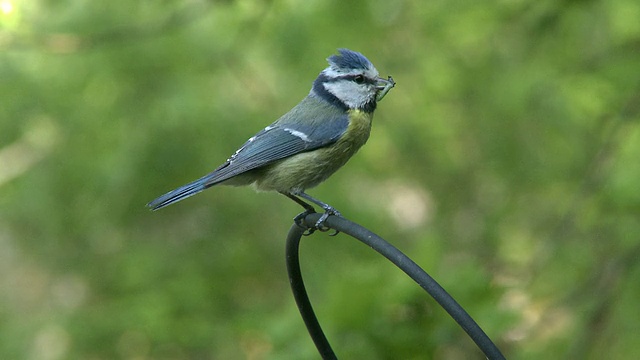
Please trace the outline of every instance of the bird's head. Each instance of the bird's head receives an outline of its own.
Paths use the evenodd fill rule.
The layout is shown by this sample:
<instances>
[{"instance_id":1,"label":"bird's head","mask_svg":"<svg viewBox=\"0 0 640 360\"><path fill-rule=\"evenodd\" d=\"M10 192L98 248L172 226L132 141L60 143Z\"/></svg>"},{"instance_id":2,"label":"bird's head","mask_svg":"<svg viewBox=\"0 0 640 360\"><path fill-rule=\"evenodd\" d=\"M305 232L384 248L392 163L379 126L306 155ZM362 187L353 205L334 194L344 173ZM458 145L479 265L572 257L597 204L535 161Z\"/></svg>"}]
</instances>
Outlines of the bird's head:
<instances>
[{"instance_id":1,"label":"bird's head","mask_svg":"<svg viewBox=\"0 0 640 360\"><path fill-rule=\"evenodd\" d=\"M392 78L385 79L380 77L378 72L371 62L364 56L357 52L346 49L339 49L339 54L333 55L327 59L329 66L320 73L313 86L312 92L330 102L346 109L358 109L371 112L375 109L377 104L395 84Z\"/></svg>"}]
</instances>

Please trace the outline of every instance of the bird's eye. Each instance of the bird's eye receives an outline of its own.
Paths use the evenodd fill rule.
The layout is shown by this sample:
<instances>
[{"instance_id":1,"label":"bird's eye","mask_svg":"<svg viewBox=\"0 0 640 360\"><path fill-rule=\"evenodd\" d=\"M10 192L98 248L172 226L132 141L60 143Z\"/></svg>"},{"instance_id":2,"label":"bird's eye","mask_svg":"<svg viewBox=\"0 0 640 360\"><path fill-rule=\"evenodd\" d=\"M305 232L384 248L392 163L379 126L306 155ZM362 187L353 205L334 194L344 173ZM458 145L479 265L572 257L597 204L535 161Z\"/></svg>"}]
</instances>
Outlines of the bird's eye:
<instances>
[{"instance_id":1,"label":"bird's eye","mask_svg":"<svg viewBox=\"0 0 640 360\"><path fill-rule=\"evenodd\" d=\"M365 80L363 75L356 75L353 79L353 81L357 83L357 84L361 84L364 83Z\"/></svg>"}]
</instances>

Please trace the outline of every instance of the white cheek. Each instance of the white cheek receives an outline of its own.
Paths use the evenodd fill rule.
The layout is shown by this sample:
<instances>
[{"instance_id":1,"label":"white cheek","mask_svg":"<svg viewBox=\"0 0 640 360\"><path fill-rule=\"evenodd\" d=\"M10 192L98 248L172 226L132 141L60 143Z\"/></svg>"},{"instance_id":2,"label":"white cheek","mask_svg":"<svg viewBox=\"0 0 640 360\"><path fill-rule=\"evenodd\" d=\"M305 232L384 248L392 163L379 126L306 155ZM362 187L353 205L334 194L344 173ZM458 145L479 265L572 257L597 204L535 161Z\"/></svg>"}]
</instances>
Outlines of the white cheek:
<instances>
[{"instance_id":1,"label":"white cheek","mask_svg":"<svg viewBox=\"0 0 640 360\"><path fill-rule=\"evenodd\" d=\"M370 100L372 92L365 86L360 85L350 81L326 83L323 84L326 89L351 108L363 107Z\"/></svg>"}]
</instances>

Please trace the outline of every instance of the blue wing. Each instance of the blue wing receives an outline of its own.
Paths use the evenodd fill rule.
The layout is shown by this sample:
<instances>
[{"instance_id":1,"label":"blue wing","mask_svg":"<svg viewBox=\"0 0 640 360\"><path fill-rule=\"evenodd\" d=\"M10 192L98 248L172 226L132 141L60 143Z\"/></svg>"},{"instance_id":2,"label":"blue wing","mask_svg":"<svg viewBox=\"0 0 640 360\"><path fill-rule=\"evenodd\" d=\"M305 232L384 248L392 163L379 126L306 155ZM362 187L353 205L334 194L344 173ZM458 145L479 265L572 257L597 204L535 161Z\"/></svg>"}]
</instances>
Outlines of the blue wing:
<instances>
[{"instance_id":1,"label":"blue wing","mask_svg":"<svg viewBox=\"0 0 640 360\"><path fill-rule=\"evenodd\" d=\"M251 138L224 163L208 175L167 193L150 202L147 206L156 210L196 194L214 185L246 172L269 164L275 161L301 153L330 145L339 139L347 129L349 122L347 113L342 112L330 111L328 115L321 119L301 116L303 121L292 121L297 116L301 115L297 106L280 119Z\"/></svg>"}]
</instances>

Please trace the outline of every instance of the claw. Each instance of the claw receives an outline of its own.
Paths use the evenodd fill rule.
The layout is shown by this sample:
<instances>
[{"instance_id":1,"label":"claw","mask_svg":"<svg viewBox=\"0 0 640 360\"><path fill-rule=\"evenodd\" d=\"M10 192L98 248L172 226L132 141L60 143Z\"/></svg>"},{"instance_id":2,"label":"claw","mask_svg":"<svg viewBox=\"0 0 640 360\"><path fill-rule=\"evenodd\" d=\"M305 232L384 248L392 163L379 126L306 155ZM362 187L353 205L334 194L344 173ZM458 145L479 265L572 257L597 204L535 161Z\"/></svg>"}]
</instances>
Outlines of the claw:
<instances>
[{"instance_id":1,"label":"claw","mask_svg":"<svg viewBox=\"0 0 640 360\"><path fill-rule=\"evenodd\" d=\"M315 224L315 227L319 230L324 232L329 230L329 228L324 225L325 222L330 214L327 210L326 212L322 214L322 215L319 219Z\"/></svg>"},{"instance_id":2,"label":"claw","mask_svg":"<svg viewBox=\"0 0 640 360\"><path fill-rule=\"evenodd\" d=\"M332 215L342 217L341 213L329 205L310 196L303 192L299 191L297 192L280 192L305 208L305 211L296 216L294 219L296 225L305 230L306 231L302 234L306 236L313 234L317 230L324 232L331 230L323 224L331 214ZM325 212L322 215L313 227L308 227L303 223L303 219L308 215L315 212L314 208L306 202L302 201L299 197L306 199L313 203L322 207ZM336 230L329 236L335 236L340 232Z\"/></svg>"},{"instance_id":3,"label":"claw","mask_svg":"<svg viewBox=\"0 0 640 360\"><path fill-rule=\"evenodd\" d=\"M341 213L328 205L325 209L325 213L321 216L317 222L316 221L315 228L320 231L325 232L330 230L330 228L325 226L324 224L329 216L332 215L342 217ZM336 236L339 232L340 231L334 229L334 232L329 236Z\"/></svg>"},{"instance_id":4,"label":"claw","mask_svg":"<svg viewBox=\"0 0 640 360\"><path fill-rule=\"evenodd\" d=\"M303 219L308 215L314 212L315 211L311 211L307 210L303 212L294 217L293 222L294 220L295 224L303 228L307 228L303 223Z\"/></svg>"},{"instance_id":5,"label":"claw","mask_svg":"<svg viewBox=\"0 0 640 360\"><path fill-rule=\"evenodd\" d=\"M312 213L315 213L315 210L311 209L310 210L306 210L303 212L299 214L293 219L295 224L299 227L305 230L305 232L301 235L306 236L308 236L314 233L316 229L315 227L308 227L303 223L303 219L308 215Z\"/></svg>"}]
</instances>

